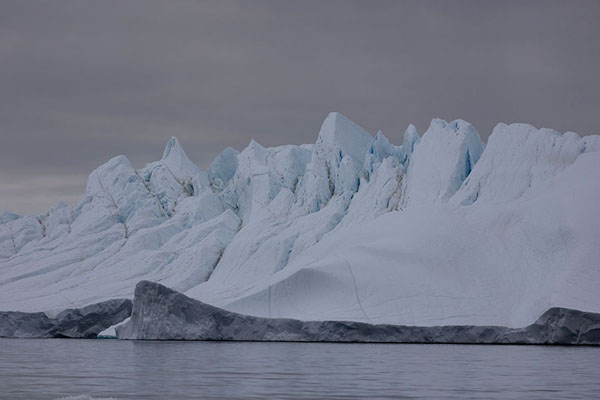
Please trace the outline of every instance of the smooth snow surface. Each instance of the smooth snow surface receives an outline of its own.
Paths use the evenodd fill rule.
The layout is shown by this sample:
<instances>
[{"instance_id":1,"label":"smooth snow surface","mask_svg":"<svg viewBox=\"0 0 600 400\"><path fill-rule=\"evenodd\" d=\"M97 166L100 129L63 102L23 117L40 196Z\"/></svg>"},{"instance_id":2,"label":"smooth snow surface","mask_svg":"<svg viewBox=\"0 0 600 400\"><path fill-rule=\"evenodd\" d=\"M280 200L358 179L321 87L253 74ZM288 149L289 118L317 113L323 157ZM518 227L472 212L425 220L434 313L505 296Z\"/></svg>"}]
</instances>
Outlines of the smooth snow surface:
<instances>
[{"instance_id":1,"label":"smooth snow surface","mask_svg":"<svg viewBox=\"0 0 600 400\"><path fill-rule=\"evenodd\" d=\"M521 124L497 125L486 146L469 122L434 120L421 139L411 124L404 134L403 146L396 146L381 131L374 137L339 113L332 113L325 120L314 145L265 147L253 141L241 153L229 148L219 155L206 172L195 167L174 137L167 144L162 159L136 171L123 155L112 159L91 173L83 200L75 207L60 203L43 215L22 217L6 212L0 216L0 310L53 312L118 297L132 297L137 281L156 281L208 303L251 315L316 320L344 320L411 325L467 324L525 326L552 306L600 312L600 152L600 137L557 132Z\"/></svg>"}]
</instances>

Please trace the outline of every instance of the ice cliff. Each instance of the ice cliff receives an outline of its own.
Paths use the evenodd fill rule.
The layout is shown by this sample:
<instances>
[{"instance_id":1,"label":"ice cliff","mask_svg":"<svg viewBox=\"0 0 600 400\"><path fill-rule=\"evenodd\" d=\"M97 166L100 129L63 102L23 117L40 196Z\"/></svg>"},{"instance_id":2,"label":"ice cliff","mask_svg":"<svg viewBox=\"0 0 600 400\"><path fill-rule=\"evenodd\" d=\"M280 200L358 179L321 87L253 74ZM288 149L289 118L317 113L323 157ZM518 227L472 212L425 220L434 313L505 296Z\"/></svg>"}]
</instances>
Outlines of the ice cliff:
<instances>
[{"instance_id":1,"label":"ice cliff","mask_svg":"<svg viewBox=\"0 0 600 400\"><path fill-rule=\"evenodd\" d=\"M293 318L301 320L337 320L406 325L480 325L525 326L553 306L600 312L600 212L600 137L556 132L523 124L497 125L485 146L474 126L463 120L447 122L435 118L421 138L412 124L402 136L371 135L339 113L331 113L324 121L315 144L267 148L252 140L241 152L228 148L204 172L188 158L176 138L170 139L160 160L135 170L125 156L115 157L89 174L86 192L78 205L60 204L41 215L22 217L6 212L0 216L0 310L55 312L115 298L131 298L139 280L157 281L200 301L232 311L262 317Z\"/></svg>"}]
</instances>

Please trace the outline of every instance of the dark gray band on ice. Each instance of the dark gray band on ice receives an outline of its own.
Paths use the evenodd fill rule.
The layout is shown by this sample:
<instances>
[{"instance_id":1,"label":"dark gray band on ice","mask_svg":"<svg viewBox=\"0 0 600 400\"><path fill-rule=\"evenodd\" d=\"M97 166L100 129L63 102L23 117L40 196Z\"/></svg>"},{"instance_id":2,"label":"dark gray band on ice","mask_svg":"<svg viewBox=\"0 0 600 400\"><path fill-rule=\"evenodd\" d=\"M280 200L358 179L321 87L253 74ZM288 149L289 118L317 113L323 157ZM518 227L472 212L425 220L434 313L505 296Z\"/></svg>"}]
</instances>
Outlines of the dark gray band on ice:
<instances>
[{"instance_id":1,"label":"dark gray band on ice","mask_svg":"<svg viewBox=\"0 0 600 400\"><path fill-rule=\"evenodd\" d=\"M290 319L260 318L227 311L195 300L157 283L142 281L136 287L132 317L126 324L116 328L118 339L169 340L218 340L241 341L281 341L419 343L506 344L600 345L600 314L583 312L564 308L551 308L534 323L524 328L511 328L496 326L447 326L425 327L390 325L374 325L365 323L337 321L312 321L306 322Z\"/></svg>"},{"instance_id":2,"label":"dark gray band on ice","mask_svg":"<svg viewBox=\"0 0 600 400\"><path fill-rule=\"evenodd\" d=\"M94 338L102 331L124 320L131 315L132 303L130 299L114 299L75 309L68 309L61 312L54 318L49 318L43 313L7 312L0 312L0 337L29 338Z\"/></svg>"}]
</instances>

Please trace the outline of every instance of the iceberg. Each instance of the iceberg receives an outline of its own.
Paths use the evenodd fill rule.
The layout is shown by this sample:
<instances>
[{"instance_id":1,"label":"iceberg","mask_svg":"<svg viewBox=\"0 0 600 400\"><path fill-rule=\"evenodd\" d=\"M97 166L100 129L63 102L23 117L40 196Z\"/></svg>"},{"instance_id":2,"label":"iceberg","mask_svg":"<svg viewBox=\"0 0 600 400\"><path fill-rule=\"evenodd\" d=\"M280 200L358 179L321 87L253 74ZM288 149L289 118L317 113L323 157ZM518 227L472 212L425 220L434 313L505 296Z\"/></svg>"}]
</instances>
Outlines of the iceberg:
<instances>
[{"instance_id":1,"label":"iceberg","mask_svg":"<svg viewBox=\"0 0 600 400\"><path fill-rule=\"evenodd\" d=\"M302 321L343 321L373 325L414 326L499 326L515 330L532 324L544 313L555 308L600 312L600 245L600 184L600 136L582 136L519 124L498 124L485 145L474 127L466 121L433 120L421 138L412 124L401 134L370 134L338 112L327 115L314 144L265 147L253 140L244 150L225 149L205 171L195 166L175 137L169 140L160 159L136 170L125 156L117 156L90 173L83 199L76 205L61 203L42 214L22 216L6 212L0 216L0 310L27 313L44 311L48 315L117 298L133 298L137 282L155 281L202 303L248 317Z\"/></svg>"}]
</instances>

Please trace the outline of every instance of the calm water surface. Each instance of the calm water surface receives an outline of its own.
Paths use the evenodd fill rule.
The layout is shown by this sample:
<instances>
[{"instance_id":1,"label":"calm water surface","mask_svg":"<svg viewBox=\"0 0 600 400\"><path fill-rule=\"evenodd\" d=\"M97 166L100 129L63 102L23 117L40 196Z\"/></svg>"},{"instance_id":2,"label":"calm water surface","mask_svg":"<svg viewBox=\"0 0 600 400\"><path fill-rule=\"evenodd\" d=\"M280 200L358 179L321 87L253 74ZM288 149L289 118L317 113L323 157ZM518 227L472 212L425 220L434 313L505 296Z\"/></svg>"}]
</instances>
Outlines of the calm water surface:
<instances>
[{"instance_id":1,"label":"calm water surface","mask_svg":"<svg viewBox=\"0 0 600 400\"><path fill-rule=\"evenodd\" d=\"M505 346L423 345L263 343L187 342L140 342L111 340L23 339L0 339L0 399L114 398L119 399L222 399L237 398L332 399L360 398L479 399L491 398L514 399L592 399L600 397L600 348Z\"/></svg>"}]
</instances>

